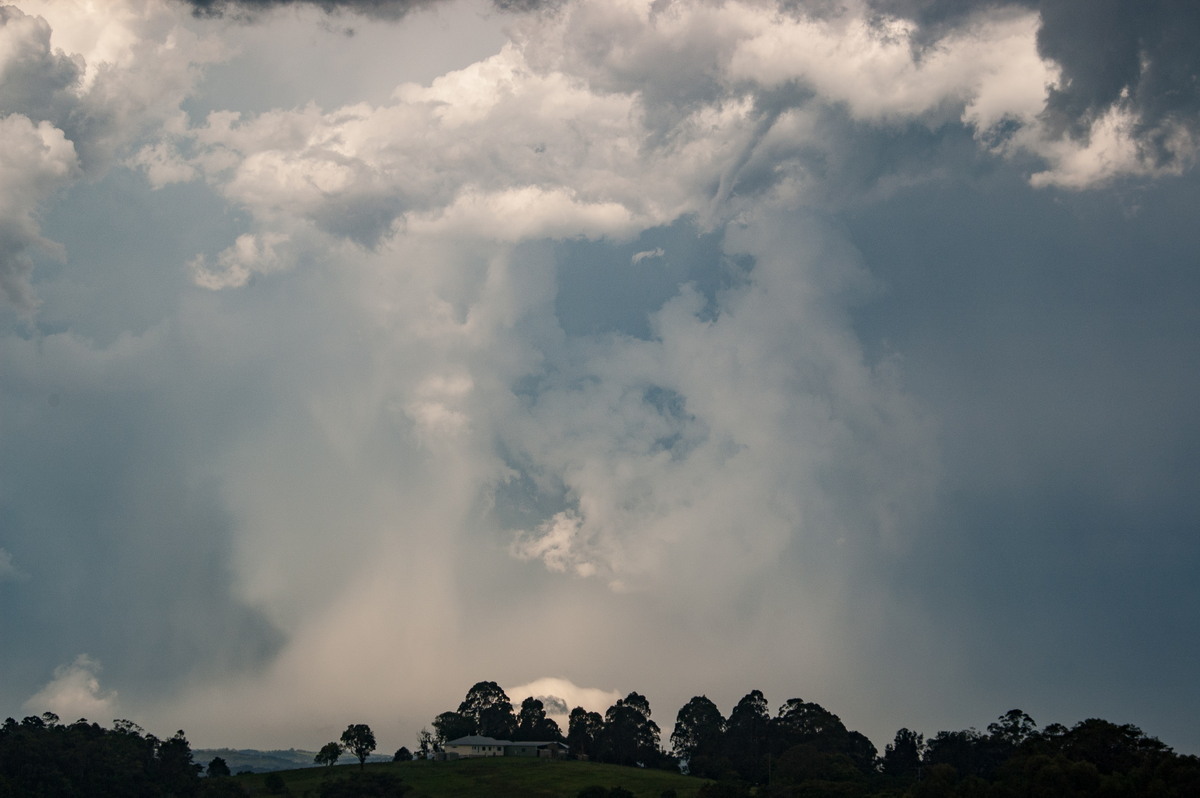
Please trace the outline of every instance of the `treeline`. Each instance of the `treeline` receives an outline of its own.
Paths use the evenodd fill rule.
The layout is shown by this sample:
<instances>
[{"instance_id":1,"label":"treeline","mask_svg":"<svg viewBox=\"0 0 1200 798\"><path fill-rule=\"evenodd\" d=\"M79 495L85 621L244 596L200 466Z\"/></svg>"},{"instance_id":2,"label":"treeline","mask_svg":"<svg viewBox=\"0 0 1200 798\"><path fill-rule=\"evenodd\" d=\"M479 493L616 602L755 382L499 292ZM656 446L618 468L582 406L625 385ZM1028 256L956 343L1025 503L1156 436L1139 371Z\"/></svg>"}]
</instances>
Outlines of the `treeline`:
<instances>
[{"instance_id":1,"label":"treeline","mask_svg":"<svg viewBox=\"0 0 1200 798\"><path fill-rule=\"evenodd\" d=\"M431 756L448 741L475 734L500 739L566 742L572 757L617 764L676 769L715 781L701 789L701 798L741 798L752 794L766 798L853 798L859 796L907 798L1014 798L1018 796L1134 798L1189 798L1200 795L1200 758L1181 755L1135 726L1088 718L1069 728L1057 723L1041 728L1019 708L1006 712L984 730L940 731L930 738L902 727L881 754L866 736L846 728L838 716L816 703L791 698L772 715L765 695L755 689L741 699L727 717L704 695L692 698L676 715L669 751L663 746L646 697L634 692L614 703L603 715L577 707L571 710L565 737L537 698L525 698L518 713L505 693L494 681L473 685L458 709L438 715L418 739L418 756Z\"/></svg>"},{"instance_id":2,"label":"treeline","mask_svg":"<svg viewBox=\"0 0 1200 798\"><path fill-rule=\"evenodd\" d=\"M471 734L516 741L565 742L572 757L623 765L679 770L711 780L700 789L699 798L856 798L863 795L878 798L1092 798L1190 798L1200 795L1200 758L1180 754L1135 726L1088 718L1069 728L1057 723L1041 728L1022 710L1012 709L982 730L941 731L930 737L902 728L881 754L863 734L847 729L838 717L818 704L794 698L784 702L773 716L761 691L750 691L726 716L705 696L694 697L677 713L668 751L645 697L635 692L615 702L603 715L577 707L571 710L565 736L538 698L525 698L518 712L495 681L474 684L457 710L440 714L418 737L418 758L431 758L448 742ZM163 740L122 719L108 729L82 719L67 725L51 712L19 721L9 718L0 727L0 798L115 795L139 798L245 795L220 756L210 762L204 779L183 731ZM396 774L364 772L345 780L325 780L321 795L401 795L407 790ZM338 743L329 743L316 760L332 766L344 749L351 751L362 764L375 746L374 736L365 724L351 724ZM410 752L401 748L394 759L407 761Z\"/></svg>"},{"instance_id":3,"label":"treeline","mask_svg":"<svg viewBox=\"0 0 1200 798\"><path fill-rule=\"evenodd\" d=\"M166 740L155 737L128 720L118 720L108 729L82 719L68 725L61 724L59 717L49 712L39 716L26 717L20 722L8 717L0 728L0 798L25 798L29 796L121 796L125 798L161 798L165 796L241 796L245 793L229 780L220 778L200 779L202 766L194 763L190 746L182 730ZM210 775L219 774L223 761L214 760L209 767Z\"/></svg>"}]
</instances>

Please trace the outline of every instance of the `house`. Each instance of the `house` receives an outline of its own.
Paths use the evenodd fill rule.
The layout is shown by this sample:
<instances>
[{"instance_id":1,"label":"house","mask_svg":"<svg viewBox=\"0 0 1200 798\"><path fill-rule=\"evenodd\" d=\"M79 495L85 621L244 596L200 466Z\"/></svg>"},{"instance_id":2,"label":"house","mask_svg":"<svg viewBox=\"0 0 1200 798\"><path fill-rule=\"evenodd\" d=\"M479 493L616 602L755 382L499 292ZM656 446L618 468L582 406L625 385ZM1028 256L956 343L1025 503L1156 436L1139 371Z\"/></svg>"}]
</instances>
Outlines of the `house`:
<instances>
[{"instance_id":1,"label":"house","mask_svg":"<svg viewBox=\"0 0 1200 798\"><path fill-rule=\"evenodd\" d=\"M546 758L562 758L567 754L568 748L565 744L555 741L518 741L498 740L494 738L477 735L471 735L446 742L443 747L446 759L509 756L513 757Z\"/></svg>"}]
</instances>

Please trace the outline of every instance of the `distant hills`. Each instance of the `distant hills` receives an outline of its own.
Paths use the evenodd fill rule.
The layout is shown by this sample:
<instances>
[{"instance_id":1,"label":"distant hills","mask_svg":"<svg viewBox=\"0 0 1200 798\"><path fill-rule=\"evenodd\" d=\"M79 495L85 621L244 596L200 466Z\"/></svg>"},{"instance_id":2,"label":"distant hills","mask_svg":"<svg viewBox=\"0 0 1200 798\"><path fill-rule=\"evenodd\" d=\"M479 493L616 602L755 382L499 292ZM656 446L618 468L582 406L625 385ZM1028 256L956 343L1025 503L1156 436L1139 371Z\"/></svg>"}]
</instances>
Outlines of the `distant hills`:
<instances>
[{"instance_id":1,"label":"distant hills","mask_svg":"<svg viewBox=\"0 0 1200 798\"><path fill-rule=\"evenodd\" d=\"M193 761L206 767L215 757L222 757L233 774L245 772L262 773L311 767L315 767L314 758L317 752L297 749L277 750L237 749L221 748L217 749L192 749ZM367 762L390 762L393 757L377 754L368 757ZM346 754L339 760L339 764L357 763L357 759L351 754Z\"/></svg>"}]
</instances>

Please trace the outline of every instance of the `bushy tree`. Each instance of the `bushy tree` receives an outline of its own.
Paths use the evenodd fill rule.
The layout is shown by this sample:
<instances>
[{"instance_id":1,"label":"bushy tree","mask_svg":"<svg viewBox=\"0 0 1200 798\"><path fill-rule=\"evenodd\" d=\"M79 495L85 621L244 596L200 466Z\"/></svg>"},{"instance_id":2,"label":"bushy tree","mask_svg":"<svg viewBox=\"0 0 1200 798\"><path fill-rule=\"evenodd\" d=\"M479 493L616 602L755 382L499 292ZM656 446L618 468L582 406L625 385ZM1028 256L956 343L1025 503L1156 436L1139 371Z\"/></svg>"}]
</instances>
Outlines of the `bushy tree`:
<instances>
[{"instance_id":1,"label":"bushy tree","mask_svg":"<svg viewBox=\"0 0 1200 798\"><path fill-rule=\"evenodd\" d=\"M393 762L407 762L413 760L413 755L407 748L402 746L395 753L393 757Z\"/></svg>"},{"instance_id":2,"label":"bushy tree","mask_svg":"<svg viewBox=\"0 0 1200 798\"><path fill-rule=\"evenodd\" d=\"M432 722L436 735L437 744L443 745L448 741L479 733L475 719L458 712L442 712Z\"/></svg>"},{"instance_id":3,"label":"bushy tree","mask_svg":"<svg viewBox=\"0 0 1200 798\"><path fill-rule=\"evenodd\" d=\"M471 719L475 725L475 733L498 739L512 739L516 728L516 719L510 699L504 691L496 682L477 682L468 692L464 700L458 707L458 714Z\"/></svg>"},{"instance_id":4,"label":"bushy tree","mask_svg":"<svg viewBox=\"0 0 1200 798\"><path fill-rule=\"evenodd\" d=\"M226 762L222 757L217 756L210 761L205 771L208 777L212 778L217 777L227 777L231 775L231 771Z\"/></svg>"},{"instance_id":5,"label":"bushy tree","mask_svg":"<svg viewBox=\"0 0 1200 798\"><path fill-rule=\"evenodd\" d=\"M877 752L870 740L860 733L846 728L838 716L818 704L794 698L784 703L772 725L772 748L774 753L781 753L797 745L802 745L820 753L845 755L861 773L872 773L876 765Z\"/></svg>"},{"instance_id":6,"label":"bushy tree","mask_svg":"<svg viewBox=\"0 0 1200 798\"><path fill-rule=\"evenodd\" d=\"M598 751L598 747L604 728L604 719L598 712L589 712L582 707L574 707L569 716L567 742L570 752L574 756L582 758L596 758Z\"/></svg>"},{"instance_id":7,"label":"bushy tree","mask_svg":"<svg viewBox=\"0 0 1200 798\"><path fill-rule=\"evenodd\" d=\"M183 797L196 795L201 786L200 765L193 762L190 746L182 731L164 741L146 733L134 723L124 720L115 721L111 731L84 719L64 726L52 712L40 716L29 716L19 723L10 717L0 727L0 795L24 796L45 795L118 795L133 798L152 798L163 795Z\"/></svg>"},{"instance_id":8,"label":"bushy tree","mask_svg":"<svg viewBox=\"0 0 1200 798\"><path fill-rule=\"evenodd\" d=\"M900 777L915 777L918 772L925 747L924 736L906 728L902 728L896 732L893 743L886 745L882 763L882 769L885 774Z\"/></svg>"},{"instance_id":9,"label":"bushy tree","mask_svg":"<svg viewBox=\"0 0 1200 798\"><path fill-rule=\"evenodd\" d=\"M369 726L365 724L350 724L341 736L340 741L344 748L356 756L359 760L361 770L365 765L365 760L376 748L375 736Z\"/></svg>"},{"instance_id":10,"label":"bushy tree","mask_svg":"<svg viewBox=\"0 0 1200 798\"><path fill-rule=\"evenodd\" d=\"M1037 724L1029 715L1019 709L1013 709L998 718L998 720L988 725L987 730L994 742L1011 750L1016 748L1037 733Z\"/></svg>"},{"instance_id":11,"label":"bushy tree","mask_svg":"<svg viewBox=\"0 0 1200 798\"><path fill-rule=\"evenodd\" d=\"M620 699L606 711L599 756L603 761L626 765L640 764L649 767L658 766L664 756L659 744L660 730L656 723L650 718L651 712L647 698L633 691L624 699Z\"/></svg>"},{"instance_id":12,"label":"bushy tree","mask_svg":"<svg viewBox=\"0 0 1200 798\"><path fill-rule=\"evenodd\" d=\"M562 739L561 731L557 723L547 715L542 701L532 697L528 697L522 701L521 708L517 716L517 726L513 739L521 741L558 741Z\"/></svg>"},{"instance_id":13,"label":"bushy tree","mask_svg":"<svg viewBox=\"0 0 1200 798\"><path fill-rule=\"evenodd\" d=\"M335 741L325 744L314 757L314 763L330 767L337 763L343 752L343 746L339 743Z\"/></svg>"},{"instance_id":14,"label":"bushy tree","mask_svg":"<svg viewBox=\"0 0 1200 798\"><path fill-rule=\"evenodd\" d=\"M723 749L725 755L739 776L746 781L757 783L765 782L767 778L771 720L769 706L762 692L758 690L753 690L737 702L727 721Z\"/></svg>"},{"instance_id":15,"label":"bushy tree","mask_svg":"<svg viewBox=\"0 0 1200 798\"><path fill-rule=\"evenodd\" d=\"M725 719L712 701L703 695L694 697L678 712L671 738L673 751L676 757L687 762L688 770L693 775L713 777L719 776L721 751L725 729Z\"/></svg>"}]
</instances>

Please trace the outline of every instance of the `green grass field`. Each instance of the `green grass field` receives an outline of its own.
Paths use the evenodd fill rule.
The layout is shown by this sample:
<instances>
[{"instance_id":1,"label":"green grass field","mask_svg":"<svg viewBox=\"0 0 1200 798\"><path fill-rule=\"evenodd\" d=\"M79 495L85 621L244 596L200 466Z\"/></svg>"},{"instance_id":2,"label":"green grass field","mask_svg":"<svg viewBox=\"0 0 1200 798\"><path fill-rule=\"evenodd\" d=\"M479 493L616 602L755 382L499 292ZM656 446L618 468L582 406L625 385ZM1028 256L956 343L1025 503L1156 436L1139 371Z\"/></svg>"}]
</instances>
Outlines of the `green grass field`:
<instances>
[{"instance_id":1,"label":"green grass field","mask_svg":"<svg viewBox=\"0 0 1200 798\"><path fill-rule=\"evenodd\" d=\"M385 770L396 773L413 788L405 798L496 798L506 796L537 798L573 798L584 787L596 785L608 788L619 786L631 791L638 798L661 798L664 791L673 790L678 798L693 798L705 780L663 771L585 762L506 758L487 758L441 762L420 761L366 765L368 770ZM323 779L341 777L359 768L357 764L335 766L330 773L324 767L279 772L287 787L288 793L295 798L317 797ZM265 795L265 774L237 776L237 782L255 796Z\"/></svg>"}]
</instances>

